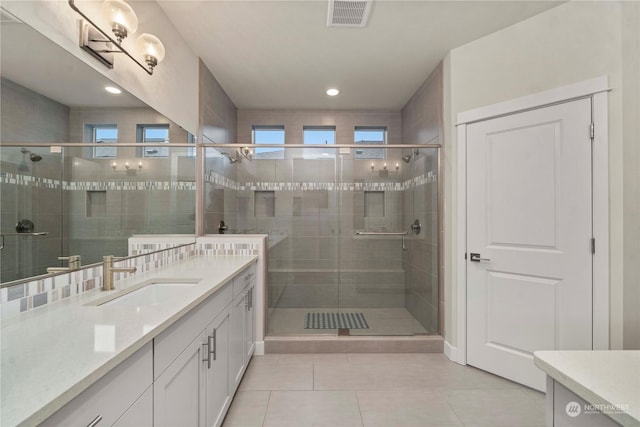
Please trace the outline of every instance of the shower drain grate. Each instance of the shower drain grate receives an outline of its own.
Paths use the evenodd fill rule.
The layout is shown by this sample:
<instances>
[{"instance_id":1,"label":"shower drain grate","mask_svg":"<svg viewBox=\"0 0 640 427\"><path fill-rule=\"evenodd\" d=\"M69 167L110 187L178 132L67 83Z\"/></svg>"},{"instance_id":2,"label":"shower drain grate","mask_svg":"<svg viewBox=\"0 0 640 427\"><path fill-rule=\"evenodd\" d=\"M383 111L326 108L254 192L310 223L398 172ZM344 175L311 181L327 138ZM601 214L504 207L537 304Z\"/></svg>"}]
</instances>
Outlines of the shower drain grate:
<instances>
[{"instance_id":1,"label":"shower drain grate","mask_svg":"<svg viewBox=\"0 0 640 427\"><path fill-rule=\"evenodd\" d=\"M305 317L305 329L368 329L369 327L363 313L307 313Z\"/></svg>"}]
</instances>

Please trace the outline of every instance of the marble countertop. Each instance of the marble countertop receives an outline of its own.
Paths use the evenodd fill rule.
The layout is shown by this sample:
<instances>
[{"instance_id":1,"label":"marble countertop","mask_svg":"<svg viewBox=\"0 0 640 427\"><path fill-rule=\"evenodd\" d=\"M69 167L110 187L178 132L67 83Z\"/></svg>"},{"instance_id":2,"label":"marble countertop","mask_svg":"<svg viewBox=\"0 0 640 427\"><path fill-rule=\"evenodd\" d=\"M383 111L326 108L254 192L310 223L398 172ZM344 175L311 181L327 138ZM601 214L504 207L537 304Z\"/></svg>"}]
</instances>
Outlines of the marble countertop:
<instances>
[{"instance_id":1,"label":"marble countertop","mask_svg":"<svg viewBox=\"0 0 640 427\"><path fill-rule=\"evenodd\" d=\"M536 351L534 355L535 364L549 376L591 404L598 405L616 405L622 410L606 411L607 415L617 422L624 426L640 426L640 351Z\"/></svg>"},{"instance_id":2,"label":"marble countertop","mask_svg":"<svg viewBox=\"0 0 640 427\"><path fill-rule=\"evenodd\" d=\"M0 333L1 367L0 426L12 426L22 424L33 425L43 421L167 328L173 323L218 290L238 273L257 259L254 255L237 256L199 256L150 272L137 274L115 283L116 290L107 292L98 290L81 294L31 310L2 322ZM165 279L188 280L198 284L186 287L175 299L155 305L134 307L120 306L116 304L100 306L90 305L110 294L116 295L152 279Z\"/></svg>"}]
</instances>

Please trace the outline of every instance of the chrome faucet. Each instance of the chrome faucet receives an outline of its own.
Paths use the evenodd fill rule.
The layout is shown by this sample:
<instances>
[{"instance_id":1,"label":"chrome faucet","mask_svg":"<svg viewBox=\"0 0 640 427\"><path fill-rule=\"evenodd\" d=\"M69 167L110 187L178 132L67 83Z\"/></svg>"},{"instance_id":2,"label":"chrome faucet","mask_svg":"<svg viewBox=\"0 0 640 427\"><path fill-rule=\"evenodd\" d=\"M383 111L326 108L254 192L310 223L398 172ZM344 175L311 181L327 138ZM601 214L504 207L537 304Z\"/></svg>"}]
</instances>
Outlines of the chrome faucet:
<instances>
[{"instance_id":1,"label":"chrome faucet","mask_svg":"<svg viewBox=\"0 0 640 427\"><path fill-rule=\"evenodd\" d=\"M137 269L136 267L132 267L114 268L112 264L122 258L118 258L111 255L103 256L103 283L102 290L107 291L115 289L114 286L113 273L122 272L134 273Z\"/></svg>"},{"instance_id":2,"label":"chrome faucet","mask_svg":"<svg viewBox=\"0 0 640 427\"><path fill-rule=\"evenodd\" d=\"M81 266L81 255L73 255L66 257L58 257L58 259L64 261L68 261L68 267L47 267L47 273L51 273L64 272L78 270Z\"/></svg>"}]
</instances>

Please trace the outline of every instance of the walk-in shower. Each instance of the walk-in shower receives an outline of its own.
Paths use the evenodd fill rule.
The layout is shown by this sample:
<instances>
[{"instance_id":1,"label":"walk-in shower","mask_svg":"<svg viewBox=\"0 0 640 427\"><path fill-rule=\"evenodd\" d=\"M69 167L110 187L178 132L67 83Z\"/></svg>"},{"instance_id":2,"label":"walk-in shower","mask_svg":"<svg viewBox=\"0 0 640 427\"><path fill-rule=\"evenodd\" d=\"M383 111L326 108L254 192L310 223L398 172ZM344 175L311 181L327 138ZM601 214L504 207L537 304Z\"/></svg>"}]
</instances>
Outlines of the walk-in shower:
<instances>
[{"instance_id":1,"label":"walk-in shower","mask_svg":"<svg viewBox=\"0 0 640 427\"><path fill-rule=\"evenodd\" d=\"M436 334L440 333L439 314L440 293L439 276L439 148L435 146L389 146L382 148L378 145L308 146L292 145L255 147L253 160L230 164L224 153L230 145L205 148L204 223L205 233L216 234L221 220L228 228L225 233L269 234L267 299L267 335L407 335Z\"/></svg>"}]
</instances>

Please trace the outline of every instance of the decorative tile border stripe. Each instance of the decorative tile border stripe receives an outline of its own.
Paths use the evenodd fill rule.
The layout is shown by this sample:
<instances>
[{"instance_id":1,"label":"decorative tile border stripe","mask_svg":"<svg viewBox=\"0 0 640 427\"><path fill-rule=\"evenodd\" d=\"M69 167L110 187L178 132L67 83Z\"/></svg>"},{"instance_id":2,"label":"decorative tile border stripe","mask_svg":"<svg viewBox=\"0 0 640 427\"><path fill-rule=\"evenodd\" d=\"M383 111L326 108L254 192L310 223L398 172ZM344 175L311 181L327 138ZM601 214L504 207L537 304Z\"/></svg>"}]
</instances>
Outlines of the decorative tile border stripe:
<instances>
[{"instance_id":1,"label":"decorative tile border stripe","mask_svg":"<svg viewBox=\"0 0 640 427\"><path fill-rule=\"evenodd\" d=\"M52 277L40 279L10 287L0 289L0 318L4 319L15 316L23 312L86 292L102 287L102 265L88 268ZM127 259L116 266L136 266L139 272L148 272L173 263L182 261L198 253L195 242L194 244L168 249L143 256ZM114 281L127 277L129 273L114 273Z\"/></svg>"},{"instance_id":2,"label":"decorative tile border stripe","mask_svg":"<svg viewBox=\"0 0 640 427\"><path fill-rule=\"evenodd\" d=\"M197 245L199 253L203 255L259 255L260 244L256 243L246 243L224 242L218 243L198 243Z\"/></svg>"},{"instance_id":3,"label":"decorative tile border stripe","mask_svg":"<svg viewBox=\"0 0 640 427\"><path fill-rule=\"evenodd\" d=\"M126 181L118 181L96 182L86 181L88 182L64 182L63 189L73 191L80 190L84 191L88 190L93 191L120 190L189 190L195 191L196 187L195 182L191 181L134 181L130 182Z\"/></svg>"},{"instance_id":4,"label":"decorative tile border stripe","mask_svg":"<svg viewBox=\"0 0 640 427\"><path fill-rule=\"evenodd\" d=\"M252 182L240 183L209 170L205 175L205 182L220 185L225 188L236 190L269 191L312 191L317 190L340 191L402 191L432 182L437 182L438 177L436 171L432 171L401 182L308 182ZM101 191L114 190L118 191L175 190L181 190L196 191L196 183L192 181L65 181L8 173L2 173L0 177L0 183L11 184L39 188L57 189L61 188L68 191Z\"/></svg>"},{"instance_id":5,"label":"decorative tile border stripe","mask_svg":"<svg viewBox=\"0 0 640 427\"><path fill-rule=\"evenodd\" d=\"M50 179L51 178L34 177L29 175L25 175L9 173L0 173L0 183L17 185L40 188L56 189L60 188L61 182L60 180Z\"/></svg>"},{"instance_id":6,"label":"decorative tile border stripe","mask_svg":"<svg viewBox=\"0 0 640 427\"><path fill-rule=\"evenodd\" d=\"M128 190L186 190L195 191L196 185L194 181L77 181L62 181L54 179L35 177L27 175L14 174L10 173L2 173L0 176L0 183L40 188L57 189L61 189L69 191L85 191Z\"/></svg>"},{"instance_id":7,"label":"decorative tile border stripe","mask_svg":"<svg viewBox=\"0 0 640 427\"><path fill-rule=\"evenodd\" d=\"M312 191L317 190L340 191L402 191L426 184L430 183L437 182L438 178L437 171L429 171L423 174L401 182L389 182L387 181L379 182L271 182L266 181L262 182L253 182L239 183L229 178L223 176L212 171L208 171L205 175L205 182L219 185L233 190L270 191Z\"/></svg>"},{"instance_id":8,"label":"decorative tile border stripe","mask_svg":"<svg viewBox=\"0 0 640 427\"><path fill-rule=\"evenodd\" d=\"M221 185L222 187L237 190L239 185L236 181L224 176L217 173L211 170L205 172L204 179L205 182Z\"/></svg>"}]
</instances>

